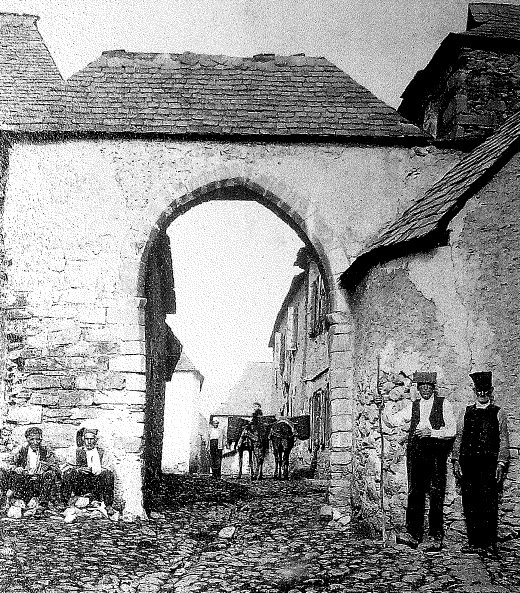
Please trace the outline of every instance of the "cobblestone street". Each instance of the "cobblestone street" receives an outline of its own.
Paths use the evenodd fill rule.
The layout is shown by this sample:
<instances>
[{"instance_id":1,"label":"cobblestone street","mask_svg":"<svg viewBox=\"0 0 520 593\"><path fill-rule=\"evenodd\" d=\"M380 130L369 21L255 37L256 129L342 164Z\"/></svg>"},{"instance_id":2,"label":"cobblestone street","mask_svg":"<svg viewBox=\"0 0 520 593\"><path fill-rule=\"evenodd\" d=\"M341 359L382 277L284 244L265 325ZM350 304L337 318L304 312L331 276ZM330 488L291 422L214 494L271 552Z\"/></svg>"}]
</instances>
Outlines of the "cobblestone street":
<instances>
[{"instance_id":1,"label":"cobblestone street","mask_svg":"<svg viewBox=\"0 0 520 593\"><path fill-rule=\"evenodd\" d=\"M11 520L4 517L0 523L3 537L0 562L0 591L4 593L31 592L60 593L64 592L150 593L172 591L180 593L203 592L269 592L273 591L312 592L439 592L443 591L492 593L520 591L520 544L517 540L502 544L500 562L459 555L460 544L449 544L442 554L429 554L399 546L383 547L380 542L358 538L319 521L319 511L325 500L325 489L321 485L299 482L278 483L268 480L254 485L232 481L214 482L205 478L176 478L165 487L148 522L128 523L89 519L67 524L57 515L36 519ZM236 527L234 534L228 539L218 536L223 527Z\"/></svg>"}]
</instances>

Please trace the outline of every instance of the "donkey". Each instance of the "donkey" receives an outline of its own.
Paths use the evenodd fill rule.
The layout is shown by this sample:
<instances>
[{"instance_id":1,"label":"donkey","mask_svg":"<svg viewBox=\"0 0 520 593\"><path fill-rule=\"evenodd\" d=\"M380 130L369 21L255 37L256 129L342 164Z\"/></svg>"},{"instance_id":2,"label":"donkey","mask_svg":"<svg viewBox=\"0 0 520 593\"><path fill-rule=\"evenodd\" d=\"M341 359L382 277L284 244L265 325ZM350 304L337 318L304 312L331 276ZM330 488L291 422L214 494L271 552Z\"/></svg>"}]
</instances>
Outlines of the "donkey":
<instances>
[{"instance_id":1,"label":"donkey","mask_svg":"<svg viewBox=\"0 0 520 593\"><path fill-rule=\"evenodd\" d=\"M295 443L295 429L292 423L288 420L282 418L273 424L270 429L269 438L272 446L275 462L274 479L282 479L283 472L283 479L288 479L289 465L289 459L291 451Z\"/></svg>"},{"instance_id":2,"label":"donkey","mask_svg":"<svg viewBox=\"0 0 520 593\"><path fill-rule=\"evenodd\" d=\"M251 480L261 480L263 477L263 466L265 458L269 450L269 424L259 421L255 421L249 423L242 431L237 447L239 454L239 472L238 477L240 480L242 473L242 462L243 452L247 450L249 455L249 461Z\"/></svg>"}]
</instances>

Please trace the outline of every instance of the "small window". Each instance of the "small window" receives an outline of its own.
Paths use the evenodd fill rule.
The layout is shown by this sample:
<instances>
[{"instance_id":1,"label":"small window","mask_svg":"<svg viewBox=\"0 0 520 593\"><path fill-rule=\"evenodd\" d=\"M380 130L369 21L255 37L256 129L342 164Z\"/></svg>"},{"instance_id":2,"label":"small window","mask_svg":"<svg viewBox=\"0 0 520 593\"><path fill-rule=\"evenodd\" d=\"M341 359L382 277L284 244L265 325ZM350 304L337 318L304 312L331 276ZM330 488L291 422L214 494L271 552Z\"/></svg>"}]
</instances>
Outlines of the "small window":
<instances>
[{"instance_id":1,"label":"small window","mask_svg":"<svg viewBox=\"0 0 520 593\"><path fill-rule=\"evenodd\" d=\"M330 402L328 387L323 389L319 389L315 391L311 398L311 404L310 408L311 416L311 433L310 446L311 450L324 449L330 447L330 436L331 432L330 419Z\"/></svg>"},{"instance_id":2,"label":"small window","mask_svg":"<svg viewBox=\"0 0 520 593\"><path fill-rule=\"evenodd\" d=\"M321 275L312 283L310 287L309 300L310 312L309 335L312 337L316 337L324 331L326 327L326 318L328 307L327 294Z\"/></svg>"}]
</instances>

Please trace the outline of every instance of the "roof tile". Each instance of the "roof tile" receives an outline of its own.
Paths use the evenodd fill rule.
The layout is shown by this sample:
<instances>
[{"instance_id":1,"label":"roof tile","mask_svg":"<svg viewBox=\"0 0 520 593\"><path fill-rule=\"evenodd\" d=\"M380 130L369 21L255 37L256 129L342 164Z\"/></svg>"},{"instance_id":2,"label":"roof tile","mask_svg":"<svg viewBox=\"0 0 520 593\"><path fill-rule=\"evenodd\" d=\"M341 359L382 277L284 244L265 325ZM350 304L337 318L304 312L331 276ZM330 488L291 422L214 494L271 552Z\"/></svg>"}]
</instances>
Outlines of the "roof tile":
<instances>
[{"instance_id":1,"label":"roof tile","mask_svg":"<svg viewBox=\"0 0 520 593\"><path fill-rule=\"evenodd\" d=\"M415 242L426 239L431 235L446 228L449 222L468 200L476 183L497 164L500 159L520 140L520 111L508 119L495 133L466 156L414 203L395 221L386 226L375 238L370 241L352 264L340 277L340 285L345 288L377 259L379 254L386 259L390 249L411 241Z\"/></svg>"}]
</instances>

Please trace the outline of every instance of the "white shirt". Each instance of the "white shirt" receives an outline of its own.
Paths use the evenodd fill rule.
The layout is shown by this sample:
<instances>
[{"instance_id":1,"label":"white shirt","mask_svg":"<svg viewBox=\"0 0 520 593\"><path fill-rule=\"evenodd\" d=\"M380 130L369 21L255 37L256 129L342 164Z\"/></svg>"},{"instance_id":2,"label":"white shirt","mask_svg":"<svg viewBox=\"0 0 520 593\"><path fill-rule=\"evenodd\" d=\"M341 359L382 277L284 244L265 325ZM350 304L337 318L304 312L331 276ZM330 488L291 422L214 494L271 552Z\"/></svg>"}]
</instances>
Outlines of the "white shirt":
<instances>
[{"instance_id":1,"label":"white shirt","mask_svg":"<svg viewBox=\"0 0 520 593\"><path fill-rule=\"evenodd\" d=\"M90 450L85 449L87 461L87 465L92 471L93 475L99 475L101 472L101 464L98 450L96 447Z\"/></svg>"},{"instance_id":2,"label":"white shirt","mask_svg":"<svg viewBox=\"0 0 520 593\"><path fill-rule=\"evenodd\" d=\"M34 471L36 471L38 466L39 460L39 451L33 451L30 446L29 448L28 446L28 452L27 456L26 469Z\"/></svg>"},{"instance_id":3,"label":"white shirt","mask_svg":"<svg viewBox=\"0 0 520 593\"><path fill-rule=\"evenodd\" d=\"M427 400L423 398L420 399L420 410L419 423L416 429L427 428L431 429L431 437L436 438L450 438L455 437L457 425L451 402L445 399L443 405L443 417L446 425L436 430L432 428L430 421L430 417L434 400L433 396ZM410 401L403 409L393 415L384 408L384 421L391 426L398 426L403 423L410 423L412 414L412 406L413 402Z\"/></svg>"},{"instance_id":4,"label":"white shirt","mask_svg":"<svg viewBox=\"0 0 520 593\"><path fill-rule=\"evenodd\" d=\"M218 443L217 448L219 449L223 449L224 445L224 438L222 429L218 427L214 427L212 426L210 430L209 437L210 440L218 440Z\"/></svg>"}]
</instances>

